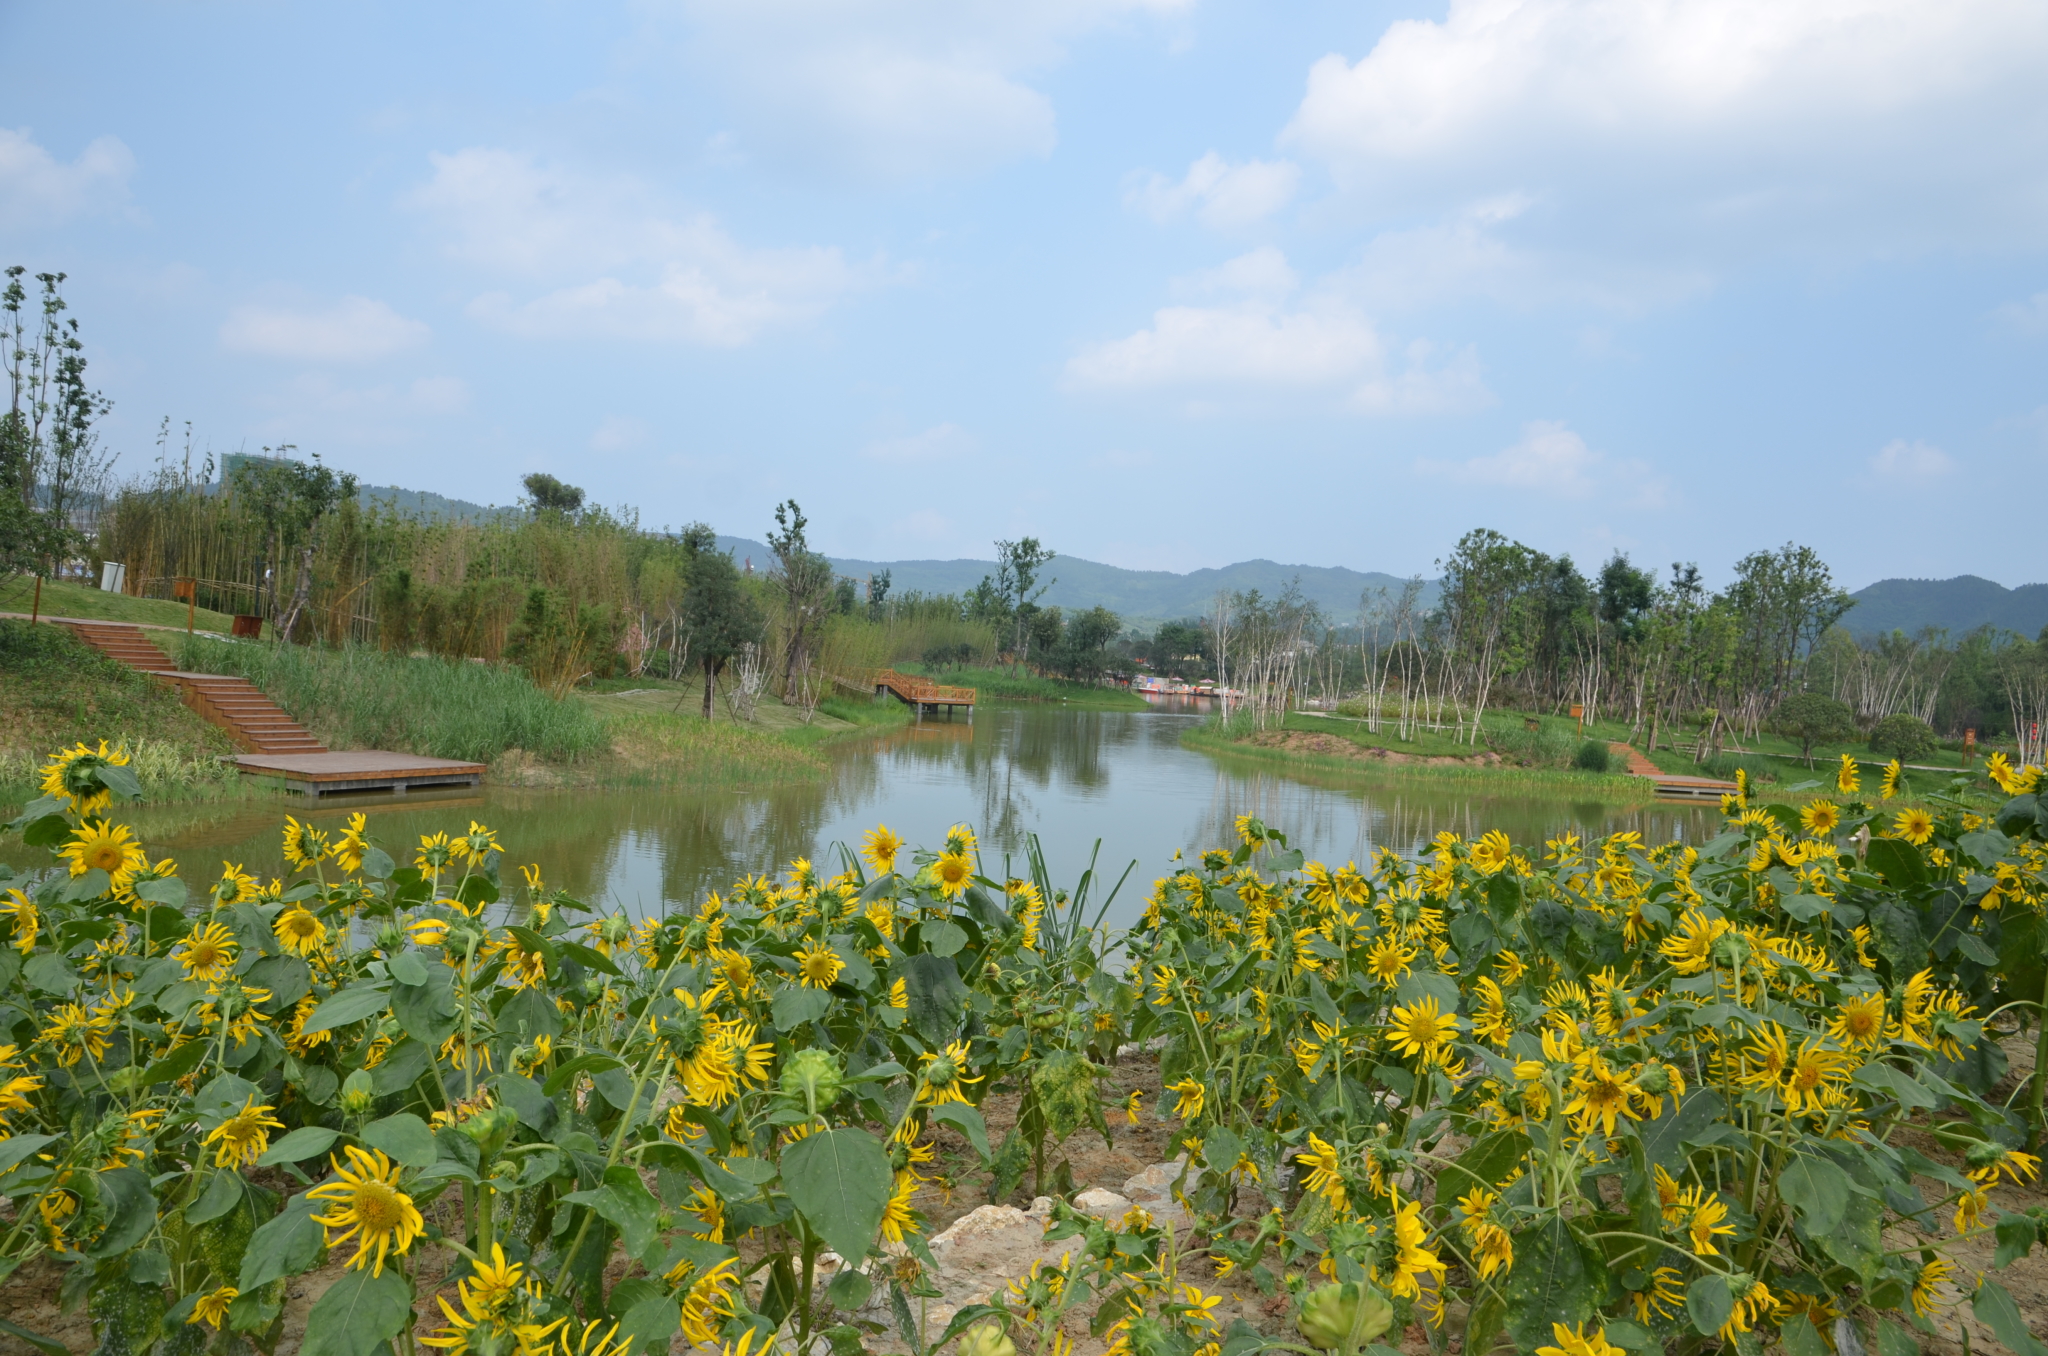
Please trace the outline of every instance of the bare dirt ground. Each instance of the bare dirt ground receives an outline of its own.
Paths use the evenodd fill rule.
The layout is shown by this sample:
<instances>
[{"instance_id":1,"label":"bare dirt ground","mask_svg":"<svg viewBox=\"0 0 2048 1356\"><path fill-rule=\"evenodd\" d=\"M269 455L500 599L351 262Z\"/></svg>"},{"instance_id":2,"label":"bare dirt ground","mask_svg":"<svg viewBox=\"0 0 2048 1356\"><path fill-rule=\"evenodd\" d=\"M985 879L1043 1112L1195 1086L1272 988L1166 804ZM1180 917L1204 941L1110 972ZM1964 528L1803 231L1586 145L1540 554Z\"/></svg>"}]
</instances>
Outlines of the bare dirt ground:
<instances>
[{"instance_id":1,"label":"bare dirt ground","mask_svg":"<svg viewBox=\"0 0 2048 1356\"><path fill-rule=\"evenodd\" d=\"M1268 731L1250 736L1245 742L1260 747L1394 765L1452 766L1460 767L1496 766L1503 761L1498 753L1487 751L1469 757L1412 755L1382 748L1366 746L1337 735L1300 731Z\"/></svg>"}]
</instances>

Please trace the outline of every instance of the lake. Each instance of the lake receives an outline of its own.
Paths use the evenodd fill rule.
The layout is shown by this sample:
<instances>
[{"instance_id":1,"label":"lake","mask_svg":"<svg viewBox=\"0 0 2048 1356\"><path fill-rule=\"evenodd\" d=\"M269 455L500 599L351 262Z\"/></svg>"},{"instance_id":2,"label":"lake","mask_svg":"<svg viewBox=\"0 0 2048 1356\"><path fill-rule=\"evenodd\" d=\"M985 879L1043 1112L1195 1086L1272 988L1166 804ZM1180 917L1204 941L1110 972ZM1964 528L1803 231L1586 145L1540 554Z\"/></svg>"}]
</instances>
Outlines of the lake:
<instances>
[{"instance_id":1,"label":"lake","mask_svg":"<svg viewBox=\"0 0 2048 1356\"><path fill-rule=\"evenodd\" d=\"M309 809L313 823L334 827L356 809L369 813L371 836L403 862L422 832L464 832L473 818L496 830L509 864L538 863L548 885L636 916L691 904L749 872L777 870L803 855L829 875L842 869L839 844L854 850L879 821L916 846L937 846L955 822L976 830L988 875L1023 874L1025 836L1038 833L1055 883L1072 888L1100 838L1098 901L1133 859L1137 863L1107 920L1117 927L1133 922L1154 879L1170 871L1173 851L1235 845L1234 820L1248 812L1284 833L1313 860L1365 863L1381 845L1412 856L1444 829L1469 837L1499 827L1525 850L1568 827L1588 836L1636 828L1648 842L1705 840L1720 822L1717 811L1690 805L1611 805L1528 794L1479 794L1453 783L1279 774L1266 765L1212 757L1180 747L1179 734L1204 715L1188 708L1129 712L1075 711L1032 705L983 705L972 718L926 720L875 739L838 746L826 779L757 790L549 790L485 786L480 794L332 799ZM172 855L195 889L213 880L227 859L266 877L283 872L279 828L285 813L308 814L300 804L166 806L129 815L154 856Z\"/></svg>"}]
</instances>

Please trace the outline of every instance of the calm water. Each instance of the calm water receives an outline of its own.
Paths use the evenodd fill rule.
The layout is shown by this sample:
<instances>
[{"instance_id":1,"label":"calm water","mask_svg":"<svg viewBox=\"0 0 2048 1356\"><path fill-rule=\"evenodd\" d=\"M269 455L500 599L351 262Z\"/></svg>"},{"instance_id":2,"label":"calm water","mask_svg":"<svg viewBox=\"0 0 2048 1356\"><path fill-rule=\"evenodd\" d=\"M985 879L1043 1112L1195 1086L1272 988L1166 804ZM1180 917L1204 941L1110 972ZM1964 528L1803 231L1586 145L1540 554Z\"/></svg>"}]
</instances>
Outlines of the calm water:
<instances>
[{"instance_id":1,"label":"calm water","mask_svg":"<svg viewBox=\"0 0 2048 1356\"><path fill-rule=\"evenodd\" d=\"M496 829L511 863L539 862L548 884L640 914L692 902L744 874L809 856L828 874L841 868L836 843L856 849L870 827L882 821L914 845L936 845L950 824L966 821L980 836L985 870L999 875L1007 852L1022 875L1024 836L1038 832L1056 883L1072 886L1100 838L1101 894L1134 858L1138 862L1109 919L1127 925L1175 850L1234 844L1234 817L1249 812L1284 832L1313 859L1364 862L1379 845L1411 854L1445 828L1470 836L1498 826L1523 846L1570 826L1585 834L1639 828L1650 842L1708 837L1710 816L1693 806L1619 806L1516 795L1483 796L1439 785L1279 775L1264 767L1182 749L1177 736L1202 715L1190 709L1120 713L986 706L970 721L929 720L867 744L837 750L832 774L823 781L760 791L549 791L486 787L481 794L326 802L310 813L315 823L336 824L354 809L369 813L372 835L397 857L421 833L443 828L460 833L474 817ZM133 816L154 855L173 854L190 884L209 881L227 858L267 876L282 872L278 827L287 806L172 807Z\"/></svg>"}]
</instances>

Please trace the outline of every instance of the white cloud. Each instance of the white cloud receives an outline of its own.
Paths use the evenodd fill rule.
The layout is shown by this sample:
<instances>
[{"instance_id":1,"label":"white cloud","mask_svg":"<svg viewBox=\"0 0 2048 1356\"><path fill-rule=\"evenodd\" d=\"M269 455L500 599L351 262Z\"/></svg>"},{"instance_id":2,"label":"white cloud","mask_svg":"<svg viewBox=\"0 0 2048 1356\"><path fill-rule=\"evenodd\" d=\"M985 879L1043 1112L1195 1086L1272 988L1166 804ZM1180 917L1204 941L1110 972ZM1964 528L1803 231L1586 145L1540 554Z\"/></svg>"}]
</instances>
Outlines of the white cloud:
<instances>
[{"instance_id":1,"label":"white cloud","mask_svg":"<svg viewBox=\"0 0 2048 1356\"><path fill-rule=\"evenodd\" d=\"M973 172L1017 159L1049 156L1057 138L1052 102L1028 81L1063 60L1070 42L1136 15L1182 11L1192 0L1046 0L1024 5L973 0L685 0L676 7L693 29L681 51L700 77L723 91L739 115L741 142L766 148L778 157L864 178L898 181Z\"/></svg>"},{"instance_id":2,"label":"white cloud","mask_svg":"<svg viewBox=\"0 0 2048 1356\"><path fill-rule=\"evenodd\" d=\"M1603 488L1622 490L1624 501L1635 507L1660 508L1668 496L1668 481L1637 459L1613 459L1589 447L1581 436L1562 422L1539 420L1524 424L1522 439L1499 452L1452 463L1429 460L1418 461L1417 470L1425 474L1445 476L1480 488L1531 493L1566 499L1588 499Z\"/></svg>"},{"instance_id":3,"label":"white cloud","mask_svg":"<svg viewBox=\"0 0 2048 1356\"><path fill-rule=\"evenodd\" d=\"M87 212L121 206L127 199L127 182L136 165L133 154L120 139L108 135L94 139L70 164L61 163L33 139L29 128L0 129L0 224L15 226L55 226Z\"/></svg>"},{"instance_id":4,"label":"white cloud","mask_svg":"<svg viewBox=\"0 0 2048 1356\"><path fill-rule=\"evenodd\" d=\"M232 351L312 362L361 362L375 360L425 343L431 331L424 323L401 316L386 303L350 295L324 311L299 311L249 304L232 310L218 333L223 346Z\"/></svg>"},{"instance_id":5,"label":"white cloud","mask_svg":"<svg viewBox=\"0 0 2048 1356\"><path fill-rule=\"evenodd\" d=\"M469 404L470 392L466 382L455 376L420 377L411 383L409 393L413 405L423 412L434 414L455 414L465 410Z\"/></svg>"},{"instance_id":6,"label":"white cloud","mask_svg":"<svg viewBox=\"0 0 2048 1356\"><path fill-rule=\"evenodd\" d=\"M1293 162L1252 160L1234 167L1213 151L1194 162L1178 184L1155 172L1130 181L1125 200L1163 223L1191 210L1206 224L1222 230L1250 225L1282 209L1292 198L1299 183L1299 168Z\"/></svg>"},{"instance_id":7,"label":"white cloud","mask_svg":"<svg viewBox=\"0 0 2048 1356\"><path fill-rule=\"evenodd\" d=\"M1375 214L1441 213L1498 193L1524 192L1549 210L1525 232L1548 231L1588 251L1619 242L1638 254L1818 247L1874 251L1987 241L2031 241L2048 215L2048 124L2040 113L2039 72L2048 65L2048 8L2028 0L1586 0L1452 0L1444 19L1396 21L1358 61L1334 54L1317 61L1282 145L1326 162L1354 203Z\"/></svg>"},{"instance_id":8,"label":"white cloud","mask_svg":"<svg viewBox=\"0 0 2048 1356\"><path fill-rule=\"evenodd\" d=\"M1947 476L1954 468L1954 460L1940 448L1922 441L1909 441L1898 439L1886 444L1870 462L1874 474L1884 480L1908 484L1920 484Z\"/></svg>"},{"instance_id":9,"label":"white cloud","mask_svg":"<svg viewBox=\"0 0 2048 1356\"><path fill-rule=\"evenodd\" d=\"M1290 304L1297 278L1281 253L1267 246L1172 284L1181 296L1215 297L1221 304L1168 306L1155 311L1151 325L1120 339L1088 346L1068 362L1065 375L1073 387L1103 389L1201 388L1205 391L1333 391L1354 411L1366 413L1430 413L1490 402L1474 355L1467 349L1431 366L1438 354L1427 342L1391 347L1366 315L1342 297L1320 287Z\"/></svg>"},{"instance_id":10,"label":"white cloud","mask_svg":"<svg viewBox=\"0 0 2048 1356\"><path fill-rule=\"evenodd\" d=\"M888 464L911 465L959 461L979 451L979 441L971 434L953 423L942 423L913 435L877 440L864 447L861 453L870 459Z\"/></svg>"},{"instance_id":11,"label":"white cloud","mask_svg":"<svg viewBox=\"0 0 2048 1356\"><path fill-rule=\"evenodd\" d=\"M477 148L432 157L435 176L409 198L445 232L450 256L489 271L518 274L554 286L523 302L500 290L477 297L468 310L481 320L527 338L583 335L735 346L750 342L770 328L811 319L867 279L871 271L849 266L835 247L757 248L739 244L708 213L672 213L632 180L587 178L503 149Z\"/></svg>"},{"instance_id":12,"label":"white cloud","mask_svg":"<svg viewBox=\"0 0 2048 1356\"><path fill-rule=\"evenodd\" d=\"M2048 291L2043 291L2021 301L2009 303L1999 308L1997 314L2002 321L2013 328L2028 334L2048 333Z\"/></svg>"}]
</instances>

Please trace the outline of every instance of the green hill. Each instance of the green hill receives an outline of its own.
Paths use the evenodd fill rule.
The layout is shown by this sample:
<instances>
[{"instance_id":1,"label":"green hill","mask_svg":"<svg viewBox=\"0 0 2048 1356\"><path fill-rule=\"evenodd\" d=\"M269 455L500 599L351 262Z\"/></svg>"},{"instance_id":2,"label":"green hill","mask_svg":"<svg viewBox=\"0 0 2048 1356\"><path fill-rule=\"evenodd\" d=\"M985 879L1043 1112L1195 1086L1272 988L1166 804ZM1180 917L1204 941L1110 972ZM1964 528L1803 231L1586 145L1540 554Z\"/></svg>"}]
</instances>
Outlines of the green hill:
<instances>
[{"instance_id":1,"label":"green hill","mask_svg":"<svg viewBox=\"0 0 2048 1356\"><path fill-rule=\"evenodd\" d=\"M1887 633L1897 629L1913 635L1926 626L1943 628L1956 637L1987 623L2033 637L2048 625L2048 584L2030 584L2011 589L1977 576L1965 575L1943 580L1886 579L1851 594L1856 604L1842 623L1856 634Z\"/></svg>"}]
</instances>

